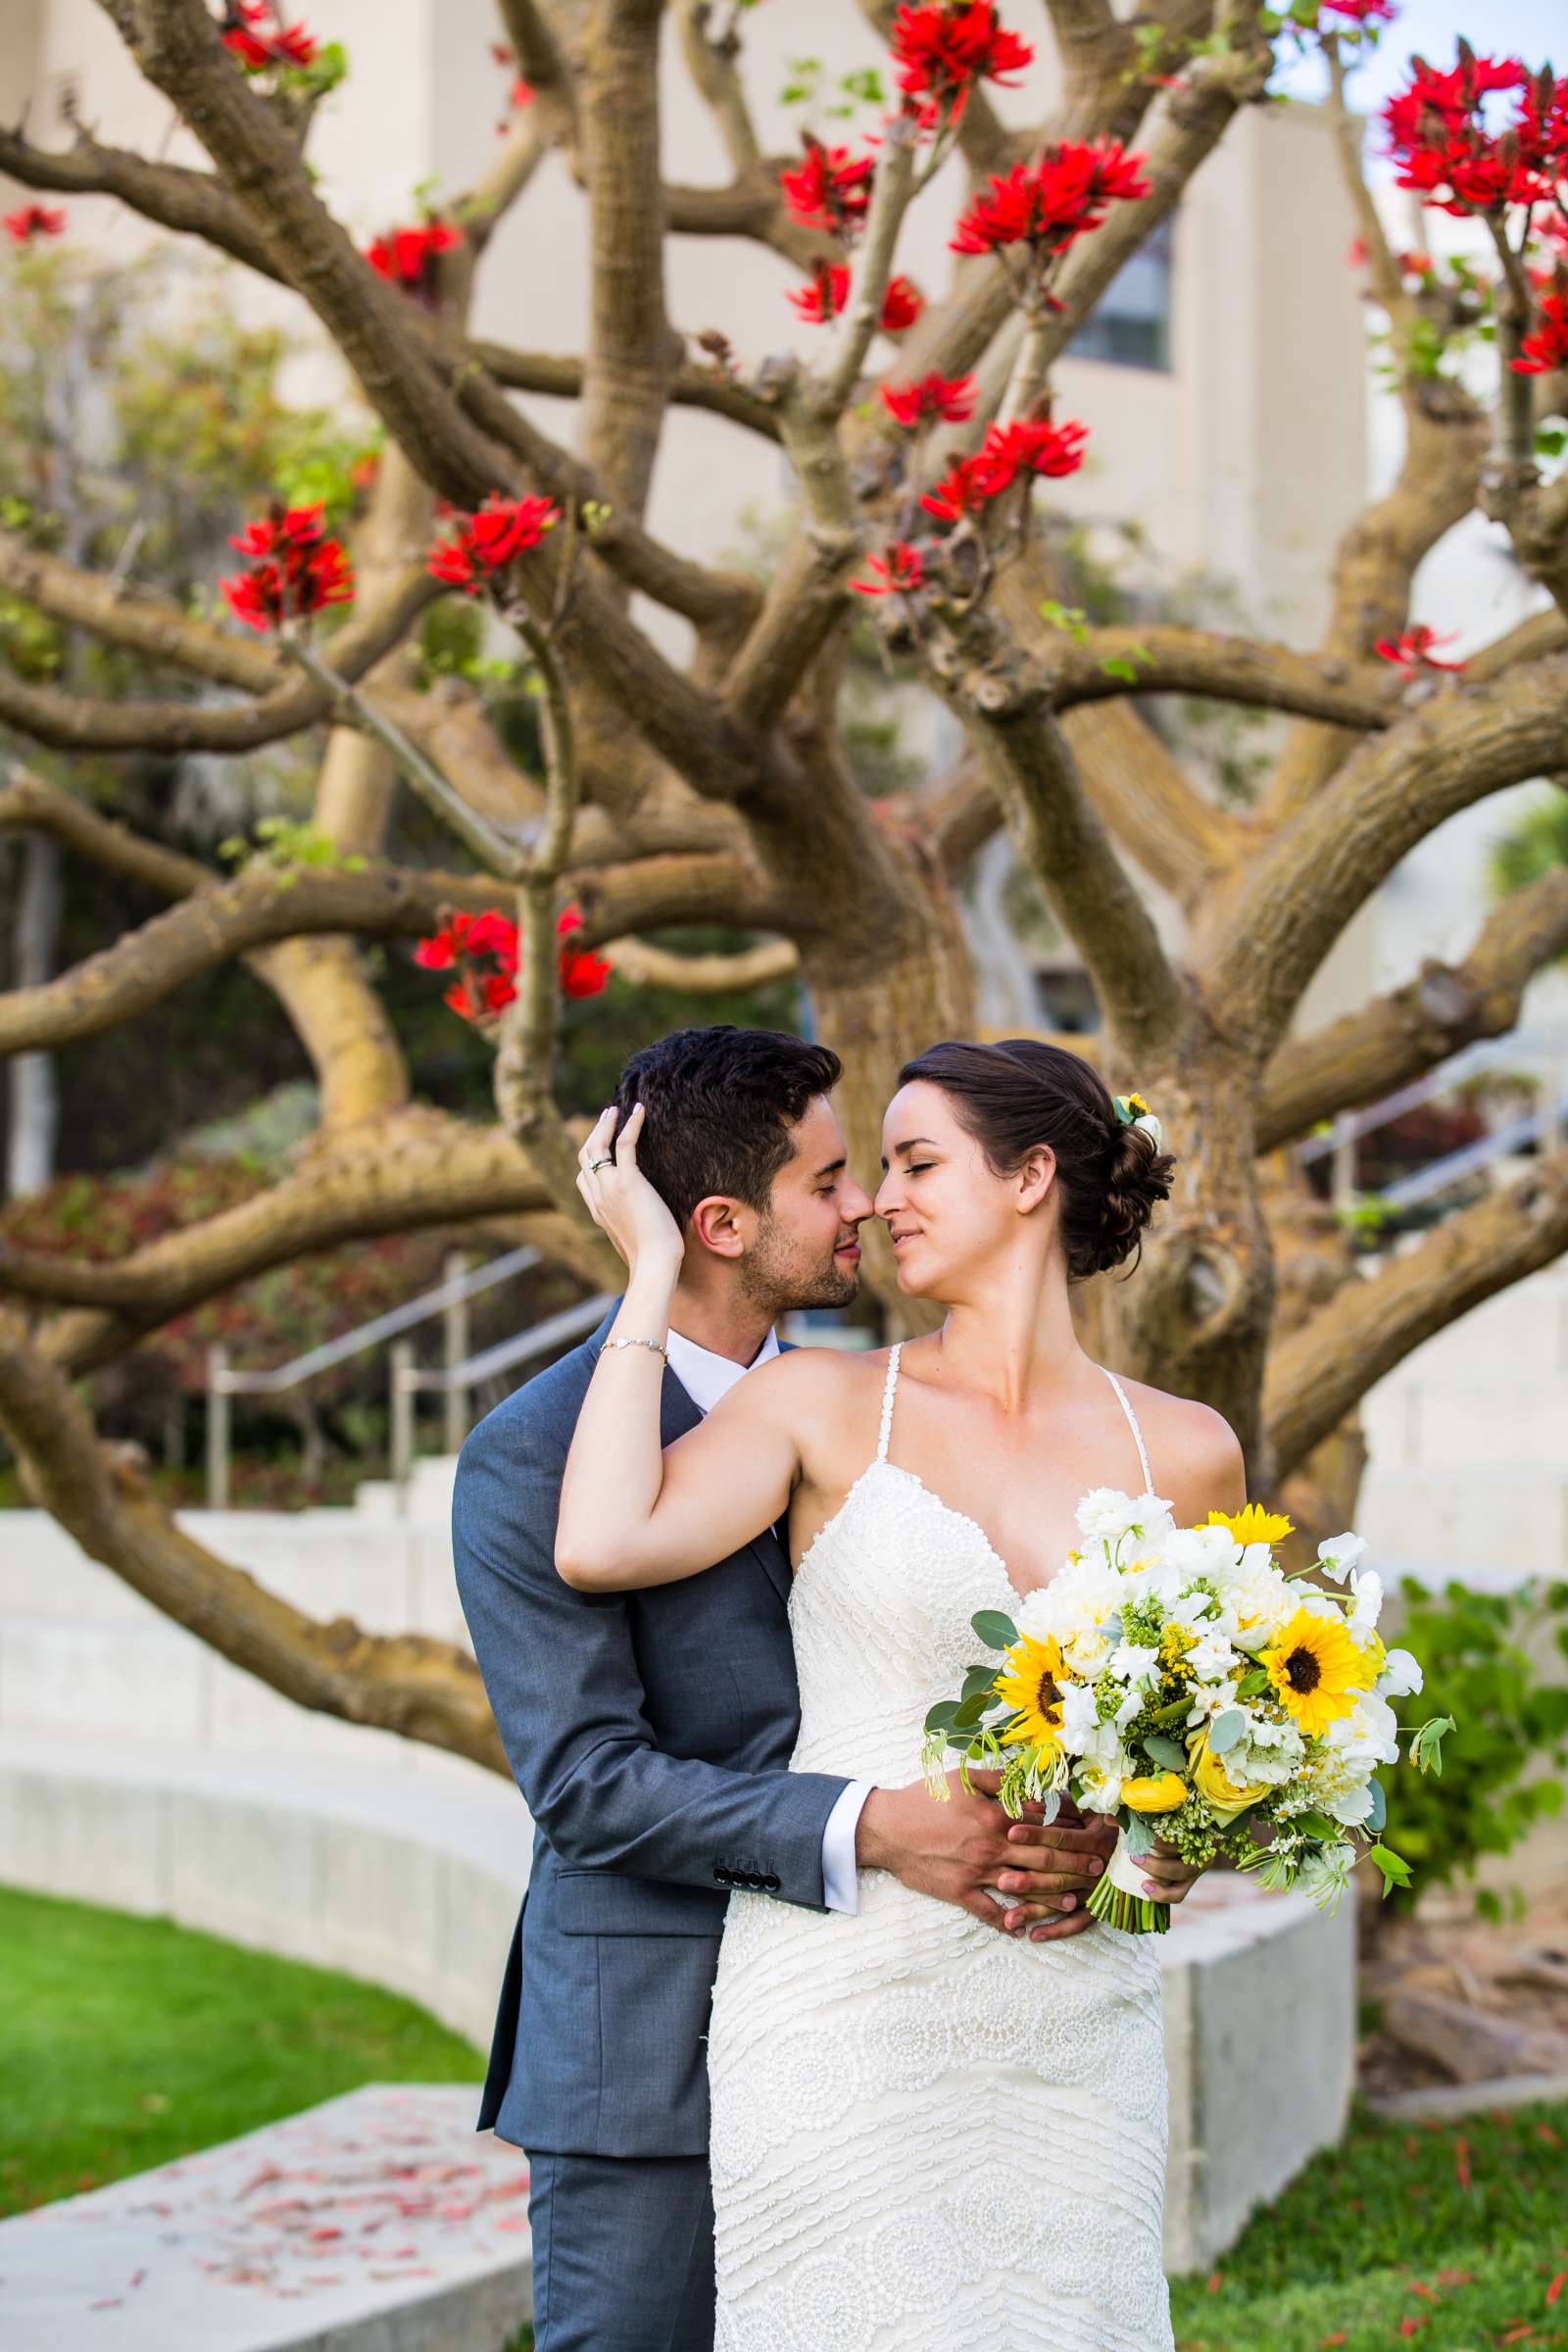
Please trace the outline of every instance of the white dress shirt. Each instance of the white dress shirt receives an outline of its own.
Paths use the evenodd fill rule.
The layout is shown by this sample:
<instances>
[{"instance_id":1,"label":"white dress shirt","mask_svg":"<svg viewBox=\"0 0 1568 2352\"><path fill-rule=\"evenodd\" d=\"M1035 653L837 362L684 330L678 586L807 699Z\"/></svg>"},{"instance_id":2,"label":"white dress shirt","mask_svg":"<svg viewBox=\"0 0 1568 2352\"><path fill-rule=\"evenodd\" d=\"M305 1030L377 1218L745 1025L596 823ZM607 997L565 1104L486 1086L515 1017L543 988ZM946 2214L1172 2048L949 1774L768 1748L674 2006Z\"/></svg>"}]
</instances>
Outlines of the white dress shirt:
<instances>
[{"instance_id":1,"label":"white dress shirt","mask_svg":"<svg viewBox=\"0 0 1568 2352\"><path fill-rule=\"evenodd\" d=\"M702 1347L672 1329L667 1332L666 1345L669 1368L705 1416L747 1372L779 1355L777 1333L771 1329L751 1365L743 1365ZM848 1913L858 1912L858 1898L855 1841L858 1819L872 1785L854 1781L848 1784L828 1816L821 1847L825 1907Z\"/></svg>"}]
</instances>

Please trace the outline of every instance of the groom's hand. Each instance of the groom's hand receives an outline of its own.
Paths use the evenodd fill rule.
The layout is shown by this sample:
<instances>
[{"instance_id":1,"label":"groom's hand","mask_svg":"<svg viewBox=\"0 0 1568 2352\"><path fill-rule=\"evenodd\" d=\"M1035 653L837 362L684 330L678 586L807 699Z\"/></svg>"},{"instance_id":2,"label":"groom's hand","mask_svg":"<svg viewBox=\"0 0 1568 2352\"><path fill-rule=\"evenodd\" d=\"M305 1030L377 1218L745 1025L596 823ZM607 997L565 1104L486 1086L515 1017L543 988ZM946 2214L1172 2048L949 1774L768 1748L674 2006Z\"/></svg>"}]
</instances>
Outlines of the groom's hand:
<instances>
[{"instance_id":1,"label":"groom's hand","mask_svg":"<svg viewBox=\"0 0 1568 2352\"><path fill-rule=\"evenodd\" d=\"M1032 1806L1033 1818L1013 1823L995 1799L1000 1775L971 1772L974 1793L965 1791L956 1770L948 1774L949 1802L935 1803L922 1781L898 1789L873 1788L861 1813L857 1835L857 1861L862 1867L886 1869L911 1888L954 1903L1000 1932L1047 1940L1078 1933L1094 1922L1082 1899L1102 1871L1115 1838L1114 1824L1083 1823L1070 1806L1047 1829ZM991 1888L1019 1897L1011 1907L999 1902Z\"/></svg>"}]
</instances>

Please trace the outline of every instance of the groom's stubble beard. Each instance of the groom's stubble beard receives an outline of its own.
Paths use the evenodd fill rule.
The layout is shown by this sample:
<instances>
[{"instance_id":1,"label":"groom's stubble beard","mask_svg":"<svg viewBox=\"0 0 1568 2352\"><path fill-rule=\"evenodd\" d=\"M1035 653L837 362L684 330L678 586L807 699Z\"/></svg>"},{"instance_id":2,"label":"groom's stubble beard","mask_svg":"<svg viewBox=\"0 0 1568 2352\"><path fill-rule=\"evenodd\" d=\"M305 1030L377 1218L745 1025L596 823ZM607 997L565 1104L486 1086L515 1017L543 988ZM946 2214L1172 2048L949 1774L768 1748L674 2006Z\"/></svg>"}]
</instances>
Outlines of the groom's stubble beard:
<instances>
[{"instance_id":1,"label":"groom's stubble beard","mask_svg":"<svg viewBox=\"0 0 1568 2352\"><path fill-rule=\"evenodd\" d=\"M793 1244L784 1227L769 1213L760 1220L755 1246L739 1263L740 1288L748 1300L775 1319L782 1313L808 1308L841 1308L854 1303L858 1292L858 1267L842 1265L831 1250L826 1257L808 1258L800 1244Z\"/></svg>"}]
</instances>

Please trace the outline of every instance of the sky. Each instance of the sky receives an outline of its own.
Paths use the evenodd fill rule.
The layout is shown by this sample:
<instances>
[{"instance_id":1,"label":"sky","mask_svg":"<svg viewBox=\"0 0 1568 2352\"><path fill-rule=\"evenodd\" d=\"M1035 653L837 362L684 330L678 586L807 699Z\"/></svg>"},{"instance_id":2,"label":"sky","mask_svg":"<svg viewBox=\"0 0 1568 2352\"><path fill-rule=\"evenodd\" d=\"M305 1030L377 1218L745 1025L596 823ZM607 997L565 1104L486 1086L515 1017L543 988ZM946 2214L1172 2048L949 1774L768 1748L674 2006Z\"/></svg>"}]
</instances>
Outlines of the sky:
<instances>
[{"instance_id":1,"label":"sky","mask_svg":"<svg viewBox=\"0 0 1568 2352\"><path fill-rule=\"evenodd\" d=\"M1479 51L1493 55L1517 54L1533 67L1550 61L1560 73L1568 71L1568 9L1562 0L1405 0L1395 23L1383 29L1379 47L1359 67L1352 86L1355 105L1369 113L1404 82L1404 64L1413 53L1424 54L1435 66L1452 62L1456 35L1463 33ZM1282 74L1276 83L1300 98L1318 98L1324 89L1321 62L1305 61Z\"/></svg>"}]
</instances>

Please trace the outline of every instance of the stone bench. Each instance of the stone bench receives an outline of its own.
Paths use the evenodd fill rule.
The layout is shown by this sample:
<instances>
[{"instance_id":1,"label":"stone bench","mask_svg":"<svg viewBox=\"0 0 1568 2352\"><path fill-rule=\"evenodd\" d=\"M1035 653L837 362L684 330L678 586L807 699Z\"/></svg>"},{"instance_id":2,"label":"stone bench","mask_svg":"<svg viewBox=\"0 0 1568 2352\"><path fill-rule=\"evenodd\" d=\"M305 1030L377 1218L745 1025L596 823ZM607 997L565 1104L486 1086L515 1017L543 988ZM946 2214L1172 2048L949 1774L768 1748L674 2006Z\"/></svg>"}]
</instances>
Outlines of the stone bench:
<instances>
[{"instance_id":1,"label":"stone bench","mask_svg":"<svg viewBox=\"0 0 1568 2352\"><path fill-rule=\"evenodd\" d=\"M526 2163L516 2151L472 2129L476 2095L469 2085L371 2085L170 2165L0 2223L0 2340L22 2352L504 2352L532 2313Z\"/></svg>"}]
</instances>

